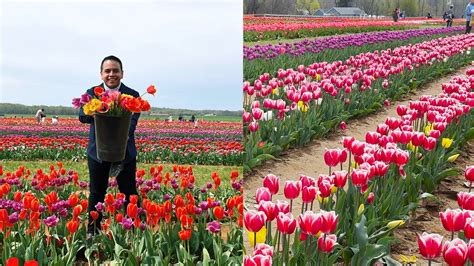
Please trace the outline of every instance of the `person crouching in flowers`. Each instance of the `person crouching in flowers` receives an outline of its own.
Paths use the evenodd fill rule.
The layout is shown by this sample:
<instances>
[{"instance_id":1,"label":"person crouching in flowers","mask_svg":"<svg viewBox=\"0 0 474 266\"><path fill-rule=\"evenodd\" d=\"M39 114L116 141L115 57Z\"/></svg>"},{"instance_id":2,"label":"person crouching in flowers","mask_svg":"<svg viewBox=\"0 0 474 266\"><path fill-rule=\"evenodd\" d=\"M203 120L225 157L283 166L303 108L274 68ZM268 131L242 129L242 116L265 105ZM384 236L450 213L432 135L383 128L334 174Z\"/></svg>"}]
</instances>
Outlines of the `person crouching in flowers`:
<instances>
[{"instance_id":1,"label":"person crouching in flowers","mask_svg":"<svg viewBox=\"0 0 474 266\"><path fill-rule=\"evenodd\" d=\"M92 211L96 211L96 204L104 201L105 196L108 185L109 173L112 163L103 161L97 158L94 119L94 110L100 110L109 106L93 106L102 104L100 100L92 98L91 103L80 108L79 119L82 123L90 124L89 141L87 151L90 182L90 191L88 205L88 214ZM114 94L120 94L125 97L136 98L140 96L138 92L121 83L123 76L123 72L122 63L120 59L114 56L107 56L102 61L100 71L100 76L104 83L87 90L87 94L93 97L99 93ZM124 167L116 177L120 192L126 195L126 200L124 206L128 205L130 195L137 195L136 184L136 160L137 152L135 144L135 131L140 114L139 111L132 115L125 157L121 164ZM89 236L95 234L94 227L98 231L100 228L101 214L95 221L89 216L88 230ZM106 112L108 110L101 110ZM94 104L94 100L97 100Z\"/></svg>"}]
</instances>

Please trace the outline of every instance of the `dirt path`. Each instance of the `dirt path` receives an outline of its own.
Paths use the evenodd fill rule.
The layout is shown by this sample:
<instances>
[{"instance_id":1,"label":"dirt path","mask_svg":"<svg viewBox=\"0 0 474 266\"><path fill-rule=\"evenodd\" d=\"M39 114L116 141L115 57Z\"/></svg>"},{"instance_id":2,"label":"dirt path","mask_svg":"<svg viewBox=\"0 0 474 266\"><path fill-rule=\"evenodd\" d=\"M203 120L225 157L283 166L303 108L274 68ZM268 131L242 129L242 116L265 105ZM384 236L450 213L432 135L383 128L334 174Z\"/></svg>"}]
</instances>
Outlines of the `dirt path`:
<instances>
[{"instance_id":1,"label":"dirt path","mask_svg":"<svg viewBox=\"0 0 474 266\"><path fill-rule=\"evenodd\" d=\"M401 104L408 105L410 100L418 99L422 95L436 95L442 92L441 84L449 81L453 77L457 75L464 74L469 66L466 66L452 73L435 80L418 89L415 93L405 96L404 100L392 103L390 106L364 118L347 121L347 129L344 131L338 130L329 137L312 141L302 148L289 150L276 161L266 161L263 166L246 175L246 181L244 185L244 192L246 207L250 209L255 209L255 193L256 189L262 186L262 181L264 176L271 173L279 177L280 189L278 194L273 196L273 200L285 200L283 193L283 186L286 180L298 180L300 175L302 174L316 178L319 174L328 174L328 167L325 165L323 156L325 148L342 148L341 140L343 136L352 136L359 140L365 140L365 135L367 131L375 131L378 124L384 123L387 117L398 117L396 110L396 105ZM298 201L293 201L293 213L295 217L301 212L301 196ZM243 234L247 243L247 234ZM348 168L346 164L343 168Z\"/></svg>"}]
</instances>

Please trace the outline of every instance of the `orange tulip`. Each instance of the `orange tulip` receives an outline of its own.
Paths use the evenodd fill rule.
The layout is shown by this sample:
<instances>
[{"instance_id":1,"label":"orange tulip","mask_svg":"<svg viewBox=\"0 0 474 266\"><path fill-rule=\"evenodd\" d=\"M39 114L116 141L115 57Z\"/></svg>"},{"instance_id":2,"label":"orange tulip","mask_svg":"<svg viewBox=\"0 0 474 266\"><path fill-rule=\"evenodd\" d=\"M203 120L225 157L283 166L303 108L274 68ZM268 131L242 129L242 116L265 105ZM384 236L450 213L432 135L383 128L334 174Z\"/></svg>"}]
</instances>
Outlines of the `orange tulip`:
<instances>
[{"instance_id":1,"label":"orange tulip","mask_svg":"<svg viewBox=\"0 0 474 266\"><path fill-rule=\"evenodd\" d=\"M181 223L182 227L188 228L192 226L193 221L192 217L191 217L187 215L182 215L180 218Z\"/></svg>"},{"instance_id":2,"label":"orange tulip","mask_svg":"<svg viewBox=\"0 0 474 266\"><path fill-rule=\"evenodd\" d=\"M130 203L137 204L138 204L138 195L130 195Z\"/></svg>"},{"instance_id":3,"label":"orange tulip","mask_svg":"<svg viewBox=\"0 0 474 266\"><path fill-rule=\"evenodd\" d=\"M224 209L220 206L216 206L215 208L214 206L213 213L216 218L216 219L221 220L224 216Z\"/></svg>"},{"instance_id":4,"label":"orange tulip","mask_svg":"<svg viewBox=\"0 0 474 266\"><path fill-rule=\"evenodd\" d=\"M147 89L147 93L148 93L152 95L154 95L156 92L157 91L154 85L150 85Z\"/></svg>"},{"instance_id":5,"label":"orange tulip","mask_svg":"<svg viewBox=\"0 0 474 266\"><path fill-rule=\"evenodd\" d=\"M178 232L178 234L179 238L184 241L189 240L191 238L192 230L190 229L184 229Z\"/></svg>"},{"instance_id":6,"label":"orange tulip","mask_svg":"<svg viewBox=\"0 0 474 266\"><path fill-rule=\"evenodd\" d=\"M78 221L74 219L71 220L66 223L66 226L68 230L71 233L69 234L74 234L77 230L79 225Z\"/></svg>"},{"instance_id":7,"label":"orange tulip","mask_svg":"<svg viewBox=\"0 0 474 266\"><path fill-rule=\"evenodd\" d=\"M131 218L136 218L138 214L138 208L136 204L130 203L129 203L127 207L127 215Z\"/></svg>"},{"instance_id":8,"label":"orange tulip","mask_svg":"<svg viewBox=\"0 0 474 266\"><path fill-rule=\"evenodd\" d=\"M185 204L183 199L181 195L178 194L178 196L177 194L174 200L174 205L177 207L183 207Z\"/></svg>"},{"instance_id":9,"label":"orange tulip","mask_svg":"<svg viewBox=\"0 0 474 266\"><path fill-rule=\"evenodd\" d=\"M74 207L73 210L73 217L76 218L82 213L83 209L81 205L78 205Z\"/></svg>"},{"instance_id":10,"label":"orange tulip","mask_svg":"<svg viewBox=\"0 0 474 266\"><path fill-rule=\"evenodd\" d=\"M118 213L115 217L115 218L118 223L122 222L123 218L123 214L122 213Z\"/></svg>"},{"instance_id":11,"label":"orange tulip","mask_svg":"<svg viewBox=\"0 0 474 266\"><path fill-rule=\"evenodd\" d=\"M98 219L99 215L100 214L96 211L91 211L90 214L91 218L95 221Z\"/></svg>"},{"instance_id":12,"label":"orange tulip","mask_svg":"<svg viewBox=\"0 0 474 266\"><path fill-rule=\"evenodd\" d=\"M68 202L70 207L75 206L78 204L79 200L78 196L76 195L78 194L71 194L68 199Z\"/></svg>"}]
</instances>

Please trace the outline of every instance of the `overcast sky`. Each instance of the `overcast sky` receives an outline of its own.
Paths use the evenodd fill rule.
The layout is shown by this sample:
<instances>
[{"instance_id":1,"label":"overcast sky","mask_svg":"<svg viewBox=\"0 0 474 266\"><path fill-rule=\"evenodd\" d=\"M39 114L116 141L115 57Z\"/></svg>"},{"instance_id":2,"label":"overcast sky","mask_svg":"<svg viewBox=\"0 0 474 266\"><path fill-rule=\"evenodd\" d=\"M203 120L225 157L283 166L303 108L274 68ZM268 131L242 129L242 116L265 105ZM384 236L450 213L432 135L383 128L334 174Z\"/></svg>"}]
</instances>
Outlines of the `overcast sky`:
<instances>
[{"instance_id":1,"label":"overcast sky","mask_svg":"<svg viewBox=\"0 0 474 266\"><path fill-rule=\"evenodd\" d=\"M123 83L141 93L152 83L159 89L156 97L146 96L153 107L200 109L242 110L242 0L160 1L103 0L99 1L23 1L1 0L0 7L0 102L30 105L56 105L71 106L71 99L79 96L91 87L100 84L100 62L105 56L116 55L122 60L124 69Z\"/></svg>"}]
</instances>

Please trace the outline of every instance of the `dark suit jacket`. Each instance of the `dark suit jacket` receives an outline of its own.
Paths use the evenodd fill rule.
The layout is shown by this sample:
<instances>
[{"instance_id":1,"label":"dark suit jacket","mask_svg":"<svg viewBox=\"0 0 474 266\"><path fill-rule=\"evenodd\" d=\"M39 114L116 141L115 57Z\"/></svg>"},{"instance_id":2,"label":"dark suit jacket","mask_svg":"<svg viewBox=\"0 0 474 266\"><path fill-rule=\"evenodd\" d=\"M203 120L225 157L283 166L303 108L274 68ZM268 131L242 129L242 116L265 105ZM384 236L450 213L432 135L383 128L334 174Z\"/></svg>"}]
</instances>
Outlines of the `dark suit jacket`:
<instances>
[{"instance_id":1,"label":"dark suit jacket","mask_svg":"<svg viewBox=\"0 0 474 266\"><path fill-rule=\"evenodd\" d=\"M79 115L79 119L82 123L86 123L90 124L89 140L89 144L87 150L87 155L99 163L103 162L97 158L96 142L95 137L95 129L94 120L93 116L85 115L81 106ZM139 117L141 113L135 113L132 115L126 154L125 158L123 162L126 163L131 161L136 158L137 154L135 143L135 139L134 134ZM119 92L131 95L135 97L139 97L139 93L136 91L126 86L122 83L119 89ZM94 96L94 89L96 86L86 91L89 95ZM104 87L102 83L99 87Z\"/></svg>"}]
</instances>

